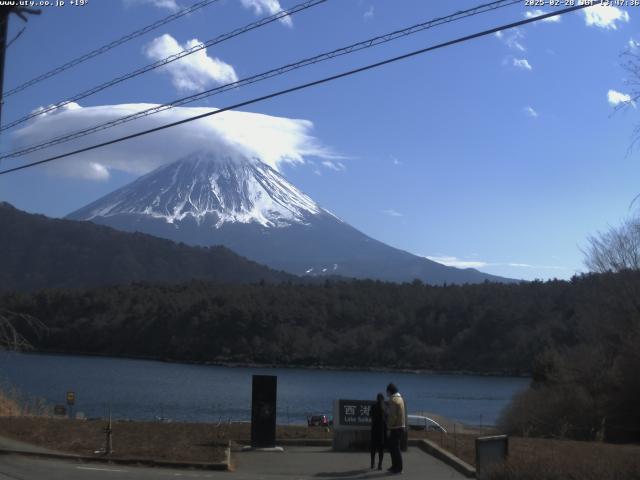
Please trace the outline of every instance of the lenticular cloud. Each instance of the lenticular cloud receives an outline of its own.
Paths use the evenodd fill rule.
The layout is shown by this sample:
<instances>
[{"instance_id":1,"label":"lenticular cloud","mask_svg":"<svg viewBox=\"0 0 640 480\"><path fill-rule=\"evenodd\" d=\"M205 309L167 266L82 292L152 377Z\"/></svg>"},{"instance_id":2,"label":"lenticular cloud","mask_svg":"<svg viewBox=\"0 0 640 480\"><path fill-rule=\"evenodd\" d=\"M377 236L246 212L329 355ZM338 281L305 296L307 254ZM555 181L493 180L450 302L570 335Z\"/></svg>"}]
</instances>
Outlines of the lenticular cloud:
<instances>
[{"instance_id":1,"label":"lenticular cloud","mask_svg":"<svg viewBox=\"0 0 640 480\"><path fill-rule=\"evenodd\" d=\"M278 170L286 163L305 163L305 157L338 158L311 134L313 123L307 120L272 116L250 112L228 111L154 133L47 164L49 170L63 175L96 180L103 180L109 177L109 171L116 170L143 175L163 164L171 162L195 152L208 151L226 158L257 158ZM77 106L37 117L12 135L12 148L18 148L45 141L51 138L96 125L156 106L142 103L86 107ZM177 107L112 128L23 157L26 163L113 139L215 110L202 107Z\"/></svg>"}]
</instances>

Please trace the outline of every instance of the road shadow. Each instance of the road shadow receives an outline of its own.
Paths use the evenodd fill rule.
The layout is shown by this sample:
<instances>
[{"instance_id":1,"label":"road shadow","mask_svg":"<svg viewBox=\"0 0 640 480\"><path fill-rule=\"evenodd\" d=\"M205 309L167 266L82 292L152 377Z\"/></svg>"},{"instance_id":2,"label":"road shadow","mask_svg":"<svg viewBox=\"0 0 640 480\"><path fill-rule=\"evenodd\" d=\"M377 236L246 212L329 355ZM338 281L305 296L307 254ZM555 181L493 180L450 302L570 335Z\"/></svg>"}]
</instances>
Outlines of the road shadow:
<instances>
[{"instance_id":1,"label":"road shadow","mask_svg":"<svg viewBox=\"0 0 640 480\"><path fill-rule=\"evenodd\" d=\"M336 472L320 472L315 474L314 477L323 478L348 479L354 479L363 478L364 474L368 478L375 478L389 475L388 472L377 471L373 471L368 469L358 469L360 470L355 470Z\"/></svg>"}]
</instances>

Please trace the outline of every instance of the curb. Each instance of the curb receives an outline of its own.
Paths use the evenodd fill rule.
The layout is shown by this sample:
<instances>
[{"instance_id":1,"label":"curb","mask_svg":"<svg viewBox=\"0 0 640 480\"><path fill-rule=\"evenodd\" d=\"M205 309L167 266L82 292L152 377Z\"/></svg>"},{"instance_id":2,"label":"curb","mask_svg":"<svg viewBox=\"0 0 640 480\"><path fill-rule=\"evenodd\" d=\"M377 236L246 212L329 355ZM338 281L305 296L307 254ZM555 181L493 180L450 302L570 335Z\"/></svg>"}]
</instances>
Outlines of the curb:
<instances>
[{"instance_id":1,"label":"curb","mask_svg":"<svg viewBox=\"0 0 640 480\"><path fill-rule=\"evenodd\" d=\"M63 460L88 463L102 463L120 465L129 465L151 467L183 469L191 469L221 471L231 471L231 456L230 447L225 448L225 461L218 463L168 461L148 459L122 458L92 457L60 453L50 453L20 450L0 449L0 455L19 455L39 458Z\"/></svg>"},{"instance_id":2,"label":"curb","mask_svg":"<svg viewBox=\"0 0 640 480\"><path fill-rule=\"evenodd\" d=\"M468 478L476 478L476 472L475 468L465 462L447 451L443 449L436 444L426 439L414 441L409 444L413 444L428 454L433 456L452 467L463 475Z\"/></svg>"},{"instance_id":3,"label":"curb","mask_svg":"<svg viewBox=\"0 0 640 480\"><path fill-rule=\"evenodd\" d=\"M281 446L296 446L311 447L332 446L332 439L276 439L276 445ZM250 445L250 440L235 440L236 444L242 446Z\"/></svg>"},{"instance_id":4,"label":"curb","mask_svg":"<svg viewBox=\"0 0 640 480\"><path fill-rule=\"evenodd\" d=\"M281 440L276 440L277 444L285 446L306 446L310 447L325 446L332 446L332 439L283 439Z\"/></svg>"}]
</instances>

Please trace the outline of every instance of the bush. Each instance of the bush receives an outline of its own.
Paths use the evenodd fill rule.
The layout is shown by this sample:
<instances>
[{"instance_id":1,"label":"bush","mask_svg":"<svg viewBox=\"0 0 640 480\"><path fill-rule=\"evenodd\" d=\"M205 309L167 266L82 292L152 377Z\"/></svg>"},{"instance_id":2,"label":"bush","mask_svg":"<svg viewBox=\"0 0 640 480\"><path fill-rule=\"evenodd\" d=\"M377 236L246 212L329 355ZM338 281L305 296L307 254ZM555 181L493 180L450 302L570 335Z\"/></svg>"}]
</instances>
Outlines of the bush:
<instances>
[{"instance_id":1,"label":"bush","mask_svg":"<svg viewBox=\"0 0 640 480\"><path fill-rule=\"evenodd\" d=\"M4 392L0 391L0 416L14 416L18 414L21 410L19 405L15 399L11 398L7 395Z\"/></svg>"},{"instance_id":2,"label":"bush","mask_svg":"<svg viewBox=\"0 0 640 480\"><path fill-rule=\"evenodd\" d=\"M37 398L25 398L16 388L5 388L0 391L0 417L51 416L51 408L45 403L43 399Z\"/></svg>"},{"instance_id":3,"label":"bush","mask_svg":"<svg viewBox=\"0 0 640 480\"><path fill-rule=\"evenodd\" d=\"M536 436L555 438L569 438L585 440L591 440L595 438L601 427L592 399L584 389L578 386L564 387L553 387L539 386L527 390L515 396L510 404L503 412L499 420L500 430L512 435L527 437Z\"/></svg>"}]
</instances>

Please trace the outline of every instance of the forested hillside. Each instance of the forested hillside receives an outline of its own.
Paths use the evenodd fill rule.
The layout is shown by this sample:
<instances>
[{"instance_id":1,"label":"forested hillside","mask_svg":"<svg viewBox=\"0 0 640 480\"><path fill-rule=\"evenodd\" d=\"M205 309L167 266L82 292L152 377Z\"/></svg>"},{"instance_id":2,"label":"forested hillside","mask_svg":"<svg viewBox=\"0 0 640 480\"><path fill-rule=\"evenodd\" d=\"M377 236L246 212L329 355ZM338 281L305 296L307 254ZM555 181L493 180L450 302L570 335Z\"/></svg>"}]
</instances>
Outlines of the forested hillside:
<instances>
[{"instance_id":1,"label":"forested hillside","mask_svg":"<svg viewBox=\"0 0 640 480\"><path fill-rule=\"evenodd\" d=\"M218 282L257 282L261 280L277 282L295 279L292 275L275 271L241 257L224 247L191 247L139 233L124 233L88 222L51 219L41 215L34 215L23 212L6 203L0 202L0 289L31 290L42 288L69 287L86 287L103 285L126 284L134 281L177 282L199 279Z\"/></svg>"},{"instance_id":2,"label":"forested hillside","mask_svg":"<svg viewBox=\"0 0 640 480\"><path fill-rule=\"evenodd\" d=\"M600 316L598 307L608 305L601 296L604 291L616 296L619 276L592 275L570 281L535 282L517 285L494 284L436 287L417 282L402 285L369 281L327 282L323 285L219 285L201 282L192 282L176 286L141 284L85 290L49 290L31 294L8 293L0 297L0 305L9 310L36 316L49 327L48 335L34 342L42 350L140 356L174 360L279 364L381 367L521 373L532 372L535 357L546 350L574 346L592 334L594 322L605 321L615 333L616 310L606 311L606 316Z\"/></svg>"}]
</instances>

